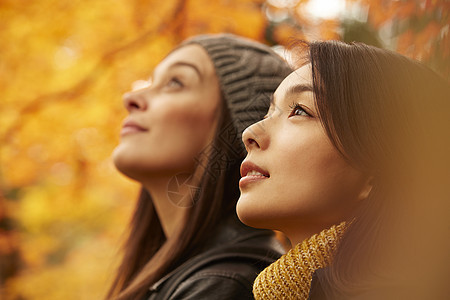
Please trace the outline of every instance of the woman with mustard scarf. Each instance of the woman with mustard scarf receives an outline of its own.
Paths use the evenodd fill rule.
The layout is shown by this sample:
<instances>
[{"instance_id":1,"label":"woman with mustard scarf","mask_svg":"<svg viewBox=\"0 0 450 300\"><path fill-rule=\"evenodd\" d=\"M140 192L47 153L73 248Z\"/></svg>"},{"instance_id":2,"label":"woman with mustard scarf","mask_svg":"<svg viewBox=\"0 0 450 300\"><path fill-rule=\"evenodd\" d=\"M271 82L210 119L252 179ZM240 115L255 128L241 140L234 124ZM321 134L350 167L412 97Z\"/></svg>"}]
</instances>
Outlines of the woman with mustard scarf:
<instances>
[{"instance_id":1,"label":"woman with mustard scarf","mask_svg":"<svg viewBox=\"0 0 450 300\"><path fill-rule=\"evenodd\" d=\"M446 299L450 294L447 282L450 268L449 250L450 196L448 187L450 182L450 116L449 83L420 63L393 52L357 43L349 44L333 41L302 44L296 49L298 68L283 81L274 94L269 111L263 120L247 128L242 137L249 154L241 165L240 196L237 206L238 217L246 224L253 227L279 230L287 236L293 247L288 253L260 273L253 286L255 299Z\"/></svg>"}]
</instances>

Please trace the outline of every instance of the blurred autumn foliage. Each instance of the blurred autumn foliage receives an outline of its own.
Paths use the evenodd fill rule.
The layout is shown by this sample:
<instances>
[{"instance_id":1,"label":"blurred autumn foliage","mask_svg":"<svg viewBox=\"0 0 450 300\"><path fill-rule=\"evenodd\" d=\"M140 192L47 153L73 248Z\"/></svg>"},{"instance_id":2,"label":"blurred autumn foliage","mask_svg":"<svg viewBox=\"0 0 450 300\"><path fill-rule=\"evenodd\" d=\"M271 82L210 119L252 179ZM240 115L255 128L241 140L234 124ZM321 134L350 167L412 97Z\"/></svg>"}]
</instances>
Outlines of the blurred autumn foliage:
<instances>
[{"instance_id":1,"label":"blurred autumn foliage","mask_svg":"<svg viewBox=\"0 0 450 300\"><path fill-rule=\"evenodd\" d=\"M450 1L446 0L338 0L268 0L267 9L272 16L270 39L281 44L288 42L292 36L303 38L307 40L316 39L339 39L347 42L358 41L393 50L405 55L423 62L447 78L450 76ZM314 17L314 14L323 16L323 18Z\"/></svg>"},{"instance_id":2,"label":"blurred autumn foliage","mask_svg":"<svg viewBox=\"0 0 450 300\"><path fill-rule=\"evenodd\" d=\"M418 0L413 1L357 0L340 1L296 0L167 0L163 1L149 0L49 0L31 1L1 0L0 5L0 41L0 87L2 91L0 112L0 299L100 299L104 295L120 254L118 248L137 194L137 185L117 173L111 162L110 154L118 141L118 131L125 114L120 97L136 79L148 77L152 69L174 46L191 35L214 32L230 32L246 36L268 44L289 44L293 38L357 40L389 48L423 61L448 78L450 72L449 1ZM332 1L336 6L334 12L329 8Z\"/></svg>"}]
</instances>

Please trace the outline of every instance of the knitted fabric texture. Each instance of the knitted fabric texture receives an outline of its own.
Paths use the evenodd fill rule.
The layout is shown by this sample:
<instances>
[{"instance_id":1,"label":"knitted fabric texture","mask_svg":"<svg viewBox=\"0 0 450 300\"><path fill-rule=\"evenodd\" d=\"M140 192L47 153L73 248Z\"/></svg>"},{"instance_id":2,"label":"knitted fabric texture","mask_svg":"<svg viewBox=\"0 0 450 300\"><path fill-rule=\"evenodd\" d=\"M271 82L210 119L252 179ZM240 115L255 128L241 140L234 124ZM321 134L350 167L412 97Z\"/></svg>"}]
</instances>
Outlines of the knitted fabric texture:
<instances>
[{"instance_id":1,"label":"knitted fabric texture","mask_svg":"<svg viewBox=\"0 0 450 300\"><path fill-rule=\"evenodd\" d=\"M315 270L329 266L338 243L345 230L345 221L337 226L333 226L329 229L323 231L302 242L260 273L256 279L253 286L253 292L255 299L307 299L310 291L312 276Z\"/></svg>"},{"instance_id":2,"label":"knitted fabric texture","mask_svg":"<svg viewBox=\"0 0 450 300\"><path fill-rule=\"evenodd\" d=\"M262 119L267 112L270 104L270 97L284 78L292 72L291 67L276 53L269 47L251 40L230 34L217 34L215 35L200 35L186 41L179 46L198 44L206 50L214 65L216 73L218 77L221 90L230 112L239 142L245 128Z\"/></svg>"}]
</instances>

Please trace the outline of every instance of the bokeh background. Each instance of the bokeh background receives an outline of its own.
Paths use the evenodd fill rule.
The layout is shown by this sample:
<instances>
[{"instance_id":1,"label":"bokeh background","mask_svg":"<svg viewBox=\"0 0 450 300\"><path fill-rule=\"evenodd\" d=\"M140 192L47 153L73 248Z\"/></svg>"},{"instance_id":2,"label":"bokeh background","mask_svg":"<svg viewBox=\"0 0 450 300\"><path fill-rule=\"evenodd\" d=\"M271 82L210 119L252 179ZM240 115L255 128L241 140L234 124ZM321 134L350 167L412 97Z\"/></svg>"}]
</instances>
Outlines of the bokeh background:
<instances>
[{"instance_id":1,"label":"bokeh background","mask_svg":"<svg viewBox=\"0 0 450 300\"><path fill-rule=\"evenodd\" d=\"M138 185L117 173L109 157L118 141L118 132L126 113L122 107L121 94L128 90L132 82L149 76L153 68L174 46L191 35L215 32L229 32L252 38L271 45L287 45L292 42L292 37L309 40L322 39L337 39L347 41L360 41L394 50L424 62L448 79L450 74L449 1L445 0L346 0L122 0L39 0L32 1L0 0L0 299L102 299L120 257L119 247L137 196Z\"/></svg>"}]
</instances>

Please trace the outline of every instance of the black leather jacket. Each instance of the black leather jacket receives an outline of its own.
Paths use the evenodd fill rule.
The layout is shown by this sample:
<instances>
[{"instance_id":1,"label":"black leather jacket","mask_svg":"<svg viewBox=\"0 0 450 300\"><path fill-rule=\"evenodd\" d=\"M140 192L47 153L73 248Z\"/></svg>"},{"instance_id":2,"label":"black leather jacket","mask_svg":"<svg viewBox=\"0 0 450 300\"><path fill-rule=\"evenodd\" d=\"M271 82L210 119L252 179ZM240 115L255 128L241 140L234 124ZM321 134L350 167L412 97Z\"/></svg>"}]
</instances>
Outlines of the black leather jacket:
<instances>
[{"instance_id":1,"label":"black leather jacket","mask_svg":"<svg viewBox=\"0 0 450 300\"><path fill-rule=\"evenodd\" d=\"M244 225L235 217L229 219L221 226L213 239L209 241L203 252L193 257L157 282L150 287L146 299L150 300L173 299L253 299L252 290L252 284L258 273L282 255L284 251L281 245L274 237L273 231L253 229Z\"/></svg>"}]
</instances>

